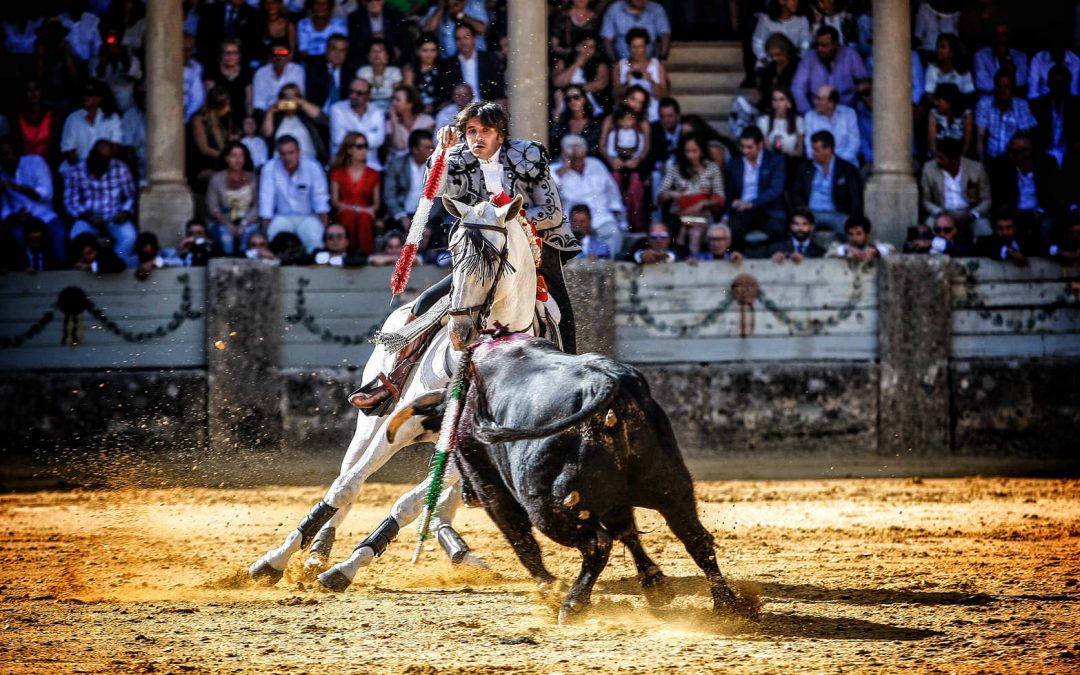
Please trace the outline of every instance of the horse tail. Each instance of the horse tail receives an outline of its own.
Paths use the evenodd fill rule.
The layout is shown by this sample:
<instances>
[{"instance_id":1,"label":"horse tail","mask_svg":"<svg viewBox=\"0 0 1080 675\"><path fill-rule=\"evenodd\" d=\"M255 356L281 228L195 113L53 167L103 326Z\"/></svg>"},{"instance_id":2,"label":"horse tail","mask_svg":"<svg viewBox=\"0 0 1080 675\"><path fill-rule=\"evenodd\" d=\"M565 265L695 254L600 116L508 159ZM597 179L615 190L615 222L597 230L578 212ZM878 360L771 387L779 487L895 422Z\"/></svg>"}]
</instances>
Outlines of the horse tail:
<instances>
[{"instance_id":1,"label":"horse tail","mask_svg":"<svg viewBox=\"0 0 1080 675\"><path fill-rule=\"evenodd\" d=\"M590 399L584 402L580 410L563 419L554 421L544 426L527 428L513 428L500 426L493 419L477 416L472 431L472 436L481 443L488 444L543 438L559 434L585 421L610 406L621 390L617 379L606 379L603 386L596 391Z\"/></svg>"}]
</instances>

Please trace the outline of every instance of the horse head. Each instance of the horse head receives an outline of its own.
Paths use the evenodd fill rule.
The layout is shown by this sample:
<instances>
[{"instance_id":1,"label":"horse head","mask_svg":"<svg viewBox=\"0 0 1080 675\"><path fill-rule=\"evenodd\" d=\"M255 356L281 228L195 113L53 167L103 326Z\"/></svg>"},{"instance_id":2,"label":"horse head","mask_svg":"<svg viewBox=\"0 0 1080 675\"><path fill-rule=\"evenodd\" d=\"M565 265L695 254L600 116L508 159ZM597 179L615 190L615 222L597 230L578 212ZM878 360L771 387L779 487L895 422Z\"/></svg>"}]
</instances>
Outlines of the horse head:
<instances>
[{"instance_id":1,"label":"horse head","mask_svg":"<svg viewBox=\"0 0 1080 675\"><path fill-rule=\"evenodd\" d=\"M458 221L451 235L448 247L452 258L452 284L449 326L451 343L456 351L466 347L487 324L495 321L517 329L527 329L531 324L534 307L536 282L532 254L525 233L515 220L521 208L522 199L519 195L509 204L498 208L486 201L470 206L444 195L443 205Z\"/></svg>"}]
</instances>

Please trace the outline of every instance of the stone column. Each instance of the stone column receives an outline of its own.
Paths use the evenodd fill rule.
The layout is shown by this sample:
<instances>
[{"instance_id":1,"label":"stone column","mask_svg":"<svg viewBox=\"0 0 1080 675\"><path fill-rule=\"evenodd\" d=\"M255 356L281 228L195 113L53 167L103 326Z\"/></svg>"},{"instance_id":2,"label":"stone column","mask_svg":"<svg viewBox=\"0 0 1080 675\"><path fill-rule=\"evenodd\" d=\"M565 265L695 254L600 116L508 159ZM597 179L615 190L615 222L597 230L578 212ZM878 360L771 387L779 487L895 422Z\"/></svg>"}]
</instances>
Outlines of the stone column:
<instances>
[{"instance_id":1,"label":"stone column","mask_svg":"<svg viewBox=\"0 0 1080 675\"><path fill-rule=\"evenodd\" d=\"M615 313L615 264L608 261L586 261L582 260L564 269L565 280L575 314L578 353L596 352L612 357L616 356Z\"/></svg>"},{"instance_id":2,"label":"stone column","mask_svg":"<svg viewBox=\"0 0 1080 675\"><path fill-rule=\"evenodd\" d=\"M879 291L879 338L880 342L879 427L878 448L880 454L891 456L912 454L942 456L951 452L951 428L949 370L952 318L951 260L946 256L896 255L882 258Z\"/></svg>"},{"instance_id":3,"label":"stone column","mask_svg":"<svg viewBox=\"0 0 1080 675\"><path fill-rule=\"evenodd\" d=\"M873 138L874 164L865 195L865 209L879 238L894 244L902 244L908 227L916 224L918 217L918 189L913 173L912 151L911 58L910 19L909 0L875 0L873 6L873 59L874 63L873 100Z\"/></svg>"},{"instance_id":4,"label":"stone column","mask_svg":"<svg viewBox=\"0 0 1080 675\"><path fill-rule=\"evenodd\" d=\"M511 118L511 135L516 138L532 139L547 145L549 112L548 99L547 4L542 0L512 0L508 3L509 49L506 80Z\"/></svg>"},{"instance_id":5,"label":"stone column","mask_svg":"<svg viewBox=\"0 0 1080 675\"><path fill-rule=\"evenodd\" d=\"M182 236L184 223L194 214L192 196L185 177L185 134L183 102L182 23L181 3L174 0L149 0L147 4L146 62L147 103L146 108L148 171L149 184L142 192L139 205L139 229L156 233L162 246L175 246Z\"/></svg>"}]
</instances>

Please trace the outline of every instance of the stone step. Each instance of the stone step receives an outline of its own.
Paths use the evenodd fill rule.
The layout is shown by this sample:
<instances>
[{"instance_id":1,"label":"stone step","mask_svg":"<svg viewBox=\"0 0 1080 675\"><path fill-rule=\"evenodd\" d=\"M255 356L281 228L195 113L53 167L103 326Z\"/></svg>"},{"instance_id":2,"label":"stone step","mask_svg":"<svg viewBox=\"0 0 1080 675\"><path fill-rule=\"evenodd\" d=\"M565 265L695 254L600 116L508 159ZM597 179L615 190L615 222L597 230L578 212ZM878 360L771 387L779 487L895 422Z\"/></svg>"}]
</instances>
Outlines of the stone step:
<instances>
[{"instance_id":1,"label":"stone step","mask_svg":"<svg viewBox=\"0 0 1080 675\"><path fill-rule=\"evenodd\" d=\"M669 70L690 65L711 65L732 64L737 67L741 67L742 56L740 42L676 42L671 45L667 66Z\"/></svg>"},{"instance_id":2,"label":"stone step","mask_svg":"<svg viewBox=\"0 0 1080 675\"><path fill-rule=\"evenodd\" d=\"M736 93L688 93L672 92L679 102L684 114L695 114L714 117L727 117L730 112L733 101L737 95Z\"/></svg>"},{"instance_id":3,"label":"stone step","mask_svg":"<svg viewBox=\"0 0 1080 675\"><path fill-rule=\"evenodd\" d=\"M728 71L668 71L671 92L677 97L684 93L692 93L696 91L733 91L737 89L745 76L742 70L732 72Z\"/></svg>"}]
</instances>

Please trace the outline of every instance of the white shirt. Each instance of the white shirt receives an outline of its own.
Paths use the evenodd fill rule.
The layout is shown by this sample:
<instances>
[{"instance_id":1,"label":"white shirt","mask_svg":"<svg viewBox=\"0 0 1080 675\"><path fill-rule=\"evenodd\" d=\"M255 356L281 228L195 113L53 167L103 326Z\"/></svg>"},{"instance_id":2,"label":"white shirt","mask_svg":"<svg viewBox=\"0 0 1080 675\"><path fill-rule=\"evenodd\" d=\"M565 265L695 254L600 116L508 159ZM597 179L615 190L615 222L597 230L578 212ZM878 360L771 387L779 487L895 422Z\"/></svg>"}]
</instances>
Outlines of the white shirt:
<instances>
[{"instance_id":1,"label":"white shirt","mask_svg":"<svg viewBox=\"0 0 1080 675\"><path fill-rule=\"evenodd\" d=\"M807 112L804 118L804 136L805 152L807 159L812 158L811 145L811 136L819 130L828 130L833 134L835 141L835 155L857 166L859 165L858 154L860 147L860 135L857 116L853 108L838 103L831 118L820 114L814 110Z\"/></svg>"},{"instance_id":2,"label":"white shirt","mask_svg":"<svg viewBox=\"0 0 1080 675\"><path fill-rule=\"evenodd\" d=\"M286 64L279 78L276 74L271 63L258 68L253 77L253 107L257 109L268 110L278 98L281 88L287 84L297 84L303 93L305 89L305 72L303 67L296 63L291 62Z\"/></svg>"},{"instance_id":3,"label":"white shirt","mask_svg":"<svg viewBox=\"0 0 1080 675\"><path fill-rule=\"evenodd\" d=\"M486 189L490 195L497 195L506 191L503 185L502 178L504 167L498 160L498 151L490 159L483 159L477 158L481 169Z\"/></svg>"},{"instance_id":4,"label":"white shirt","mask_svg":"<svg viewBox=\"0 0 1080 675\"><path fill-rule=\"evenodd\" d=\"M146 122L144 113L135 106L127 109L121 119L121 127L123 135L122 144L134 149L136 160L136 165L140 186L149 184L148 173L148 160L146 136Z\"/></svg>"},{"instance_id":5,"label":"white shirt","mask_svg":"<svg viewBox=\"0 0 1080 675\"><path fill-rule=\"evenodd\" d=\"M200 62L193 58L190 62L184 65L183 76L184 114L185 124L189 122L193 114L203 107L205 100L205 86L203 76L203 68Z\"/></svg>"},{"instance_id":6,"label":"white shirt","mask_svg":"<svg viewBox=\"0 0 1080 675\"><path fill-rule=\"evenodd\" d=\"M460 52L457 57L461 67L462 75L462 81L471 87L473 94L472 102L479 100L480 89L480 85L478 73L478 60L476 51L475 50L471 58L465 58Z\"/></svg>"},{"instance_id":7,"label":"white shirt","mask_svg":"<svg viewBox=\"0 0 1080 675\"><path fill-rule=\"evenodd\" d=\"M612 225L625 229L622 224L623 203L621 193L610 172L602 161L594 157L586 157L583 171L580 173L571 169L560 175L560 170L565 164L561 160L552 167L552 176L562 198L564 212L568 214L575 205L583 204L589 207L594 230L602 230Z\"/></svg>"},{"instance_id":8,"label":"white shirt","mask_svg":"<svg viewBox=\"0 0 1080 675\"><path fill-rule=\"evenodd\" d=\"M278 157L270 161L261 169L259 187L259 218L270 220L277 215L307 215L328 213L330 209L329 196L326 174L316 161L302 156L294 174L289 174Z\"/></svg>"},{"instance_id":9,"label":"white shirt","mask_svg":"<svg viewBox=\"0 0 1080 675\"><path fill-rule=\"evenodd\" d=\"M749 160L743 157L743 178L742 193L740 199L747 202L752 202L757 199L761 162L762 158L759 154L757 164L751 164Z\"/></svg>"},{"instance_id":10,"label":"white shirt","mask_svg":"<svg viewBox=\"0 0 1080 675\"><path fill-rule=\"evenodd\" d=\"M352 131L363 133L369 146L368 159L368 166L380 171L382 167L377 158L377 149L381 147L385 139L385 119L383 113L375 107L369 105L362 114L358 114L352 107L350 101L345 100L333 104L330 109L330 123L331 157L336 156L339 147L347 134Z\"/></svg>"},{"instance_id":11,"label":"white shirt","mask_svg":"<svg viewBox=\"0 0 1080 675\"><path fill-rule=\"evenodd\" d=\"M9 215L23 211L47 223L58 217L52 207L53 187L52 177L48 164L40 155L23 155L19 161L13 177L0 170L0 177L11 180L17 185L32 187L37 193L39 198L35 199L11 189L0 189L0 217L6 219Z\"/></svg>"},{"instance_id":12,"label":"white shirt","mask_svg":"<svg viewBox=\"0 0 1080 675\"><path fill-rule=\"evenodd\" d=\"M1055 65L1048 49L1036 54L1030 61L1028 83L1028 98L1032 100L1049 93L1048 80L1049 71ZM1063 64L1071 72L1071 84L1069 93L1074 96L1080 94L1080 58L1074 52L1066 50L1063 60Z\"/></svg>"},{"instance_id":13,"label":"white shirt","mask_svg":"<svg viewBox=\"0 0 1080 675\"><path fill-rule=\"evenodd\" d=\"M87 111L80 109L70 114L65 121L61 139L61 152L68 152L75 149L79 161L85 160L96 141L103 138L118 144L123 144L123 135L119 116L115 115L106 116L103 111L99 110L96 115L93 124L87 120Z\"/></svg>"},{"instance_id":14,"label":"white shirt","mask_svg":"<svg viewBox=\"0 0 1080 675\"><path fill-rule=\"evenodd\" d=\"M424 183L424 179L427 167L426 161L418 164L410 157L407 161L410 173L410 179L409 188L404 199L404 204L406 208L413 207L418 204L422 195ZM412 214L404 212L402 213L394 214L395 219Z\"/></svg>"},{"instance_id":15,"label":"white shirt","mask_svg":"<svg viewBox=\"0 0 1080 675\"><path fill-rule=\"evenodd\" d=\"M249 137L245 136L239 140L248 150L251 155L254 168L259 169L267 162L269 153L265 142L260 136L253 136Z\"/></svg>"},{"instance_id":16,"label":"white shirt","mask_svg":"<svg viewBox=\"0 0 1080 675\"><path fill-rule=\"evenodd\" d=\"M275 132L274 136L275 140L285 135L289 135L296 139L303 157L314 159L316 158L315 148L314 143L307 128L300 120L297 116L293 116L285 115Z\"/></svg>"},{"instance_id":17,"label":"white shirt","mask_svg":"<svg viewBox=\"0 0 1080 675\"><path fill-rule=\"evenodd\" d=\"M942 172L944 183L944 206L946 210L953 211L966 211L969 206L965 196L963 171L958 171L955 177L951 176L946 170Z\"/></svg>"},{"instance_id":18,"label":"white shirt","mask_svg":"<svg viewBox=\"0 0 1080 675\"><path fill-rule=\"evenodd\" d=\"M100 17L88 12L83 12L78 21L73 21L67 13L61 14L59 20L69 31L67 39L73 54L82 61L87 61L96 56L101 44L101 36L99 30Z\"/></svg>"}]
</instances>

